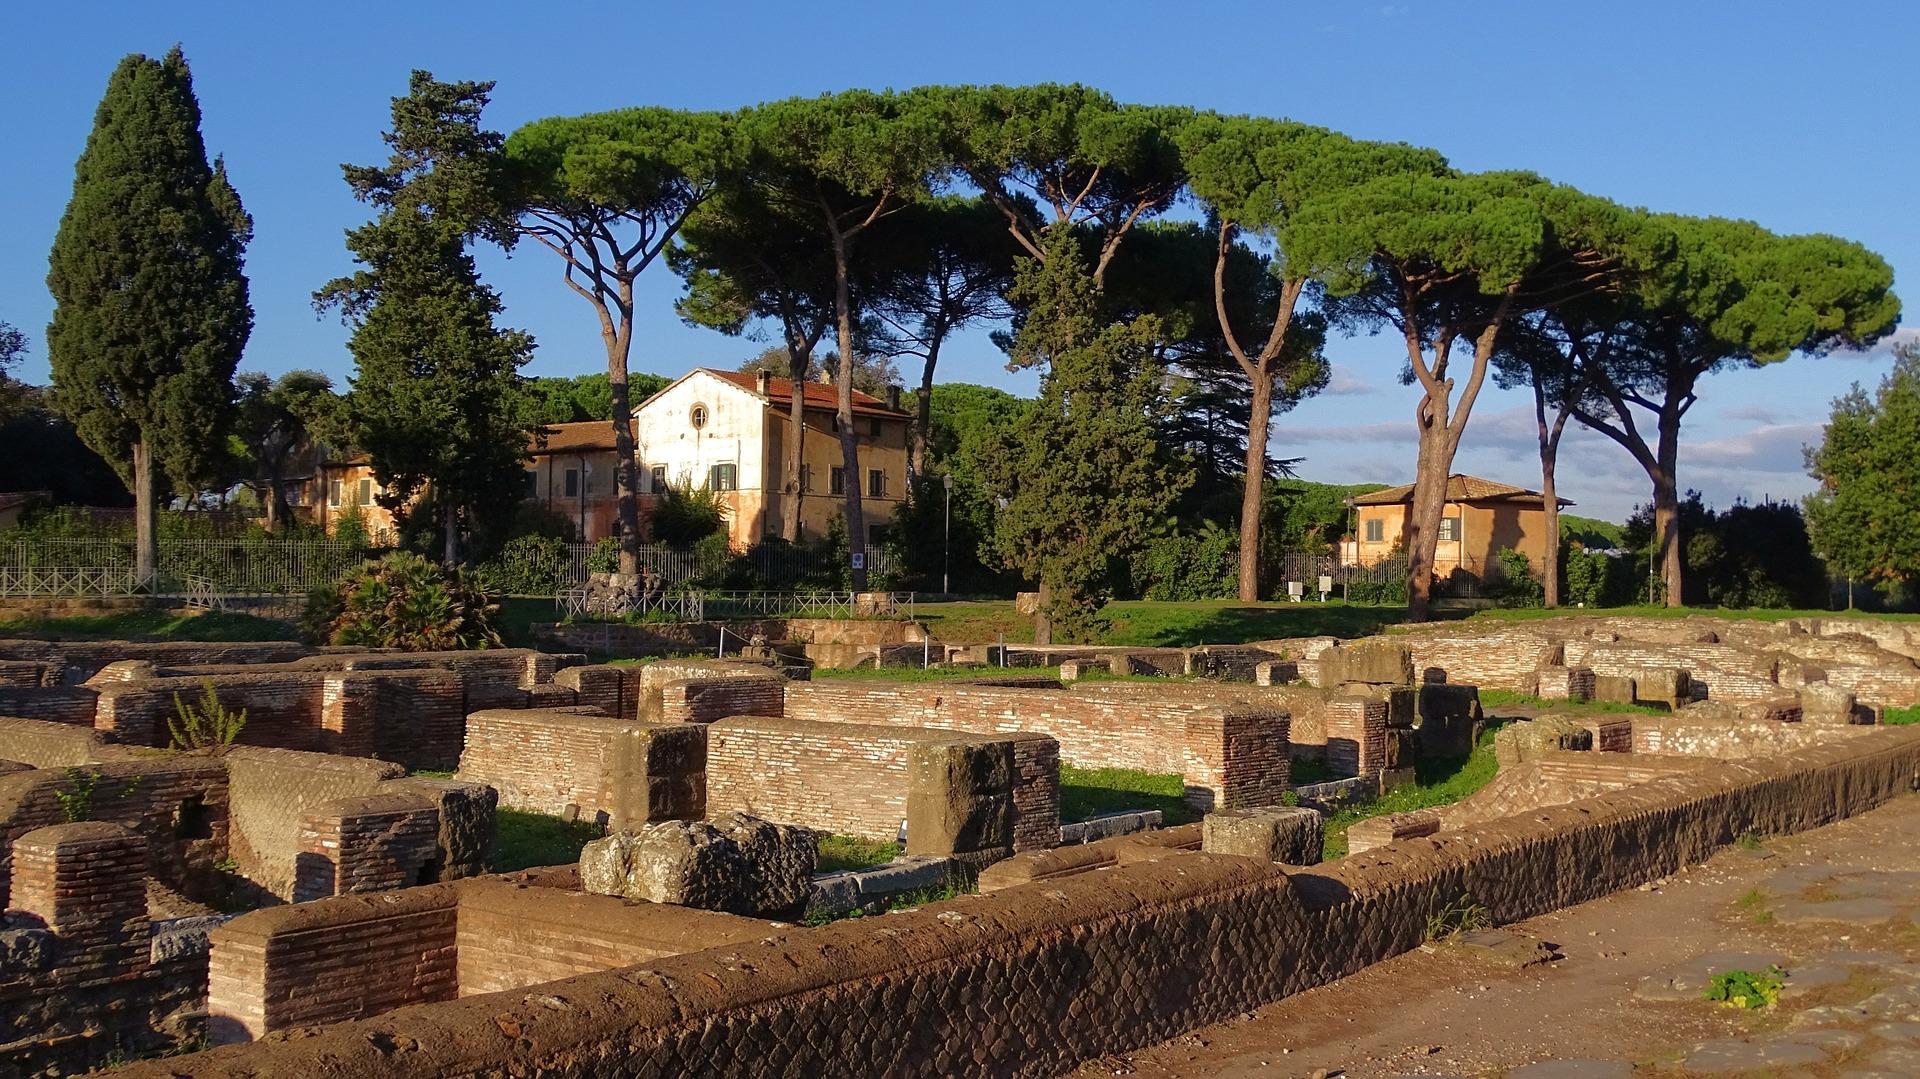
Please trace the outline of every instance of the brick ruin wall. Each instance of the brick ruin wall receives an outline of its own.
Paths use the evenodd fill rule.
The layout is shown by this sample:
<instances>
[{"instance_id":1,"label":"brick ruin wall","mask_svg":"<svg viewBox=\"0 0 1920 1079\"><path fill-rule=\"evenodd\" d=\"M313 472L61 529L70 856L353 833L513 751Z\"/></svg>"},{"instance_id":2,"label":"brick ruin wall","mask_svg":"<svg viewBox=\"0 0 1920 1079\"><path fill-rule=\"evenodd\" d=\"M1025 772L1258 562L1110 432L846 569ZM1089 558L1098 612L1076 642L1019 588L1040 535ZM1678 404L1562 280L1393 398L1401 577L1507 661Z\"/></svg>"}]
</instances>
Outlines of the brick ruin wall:
<instances>
[{"instance_id":1,"label":"brick ruin wall","mask_svg":"<svg viewBox=\"0 0 1920 1079\"><path fill-rule=\"evenodd\" d=\"M0 639L0 659L41 663L47 671L44 685L77 685L91 679L110 663L132 660L170 666L221 664L287 663L308 656L313 650L294 642L158 642L136 641L49 641L33 639Z\"/></svg>"},{"instance_id":2,"label":"brick ruin wall","mask_svg":"<svg viewBox=\"0 0 1920 1079\"><path fill-rule=\"evenodd\" d=\"M708 727L707 778L709 813L736 809L762 818L880 841L893 841L904 823L908 824L907 848L911 853L940 854L1009 847L1020 850L1055 846L1059 841L1057 743L1042 735L1015 734L997 738L929 729L760 717L735 717ZM952 847L953 832L933 820L918 826L918 813L942 807L967 819L1000 818L986 829L960 828L962 847ZM982 757L976 768L940 769L940 752L950 749ZM965 778L990 768L993 776L973 786ZM967 834L979 838L978 845L967 845Z\"/></svg>"},{"instance_id":3,"label":"brick ruin wall","mask_svg":"<svg viewBox=\"0 0 1920 1079\"><path fill-rule=\"evenodd\" d=\"M616 898L554 888L521 886L496 877L463 882L458 892L457 991L461 997L523 988L589 972L615 969L686 952L758 940L777 929L771 922L719 912L664 904L633 904Z\"/></svg>"},{"instance_id":4,"label":"brick ruin wall","mask_svg":"<svg viewBox=\"0 0 1920 1079\"><path fill-rule=\"evenodd\" d=\"M1444 681L1530 694L1535 692L1535 672L1542 667L1560 664L1563 645L1550 637L1521 630L1512 630L1460 637L1429 633L1412 633L1389 638L1407 643L1418 679L1431 667L1445 672Z\"/></svg>"},{"instance_id":5,"label":"brick ruin wall","mask_svg":"<svg viewBox=\"0 0 1920 1079\"><path fill-rule=\"evenodd\" d=\"M204 998L207 954L204 948L159 946L166 932L149 920L145 880L148 846L143 838L108 822L56 824L20 835L11 845L17 869L6 906L12 909L0 930L0 952L10 958L0 969L0 1073L15 1075L74 1074L169 1046L177 1036L193 1037Z\"/></svg>"},{"instance_id":6,"label":"brick ruin wall","mask_svg":"<svg viewBox=\"0 0 1920 1079\"><path fill-rule=\"evenodd\" d=\"M1746 831L1785 835L1858 813L1912 790L1920 772L1920 732L1886 728L1785 759L1739 762L1493 822L1465 832L1414 839L1319 867L1292 869L1223 856L1184 854L949 901L888 918L884 936L858 921L771 935L758 942L657 960L637 969L585 975L547 986L543 995L483 996L340 1026L296 1040L268 1042L131 1067L128 1077L334 1073L370 1076L531 1072L562 1076L628 1071L817 1074L1056 1074L1094 1057L1150 1045L1352 973L1422 944L1436 896L1471 895L1497 923L1513 922L1656 879L1702 860ZM921 1001L968 1022L928 1023ZM1073 1015L1061 1006L1061 984L1075 984Z\"/></svg>"},{"instance_id":7,"label":"brick ruin wall","mask_svg":"<svg viewBox=\"0 0 1920 1079\"><path fill-rule=\"evenodd\" d=\"M1089 767L1118 767L1187 777L1189 801L1204 808L1265 803L1246 799L1276 796L1286 785L1289 762L1286 713L1196 702L1171 695L1118 698L1072 692L915 683L790 683L785 690L785 713L790 719L920 727L990 733L1034 732L1049 735L1059 743L1062 761Z\"/></svg>"},{"instance_id":8,"label":"brick ruin wall","mask_svg":"<svg viewBox=\"0 0 1920 1079\"><path fill-rule=\"evenodd\" d=\"M1795 756L1815 747L1871 733L1875 727L1772 722L1731 722L1721 719L1691 719L1685 710L1674 716L1632 716L1632 753L1690 756L1728 760Z\"/></svg>"},{"instance_id":9,"label":"brick ruin wall","mask_svg":"<svg viewBox=\"0 0 1920 1079\"><path fill-rule=\"evenodd\" d=\"M283 900L292 899L302 848L302 827L308 816L331 802L374 794L385 782L403 777L406 771L401 765L367 759L323 755L261 747L243 747L221 758L230 775L231 812L234 829L231 851L240 875L257 884L267 895Z\"/></svg>"},{"instance_id":10,"label":"brick ruin wall","mask_svg":"<svg viewBox=\"0 0 1920 1079\"><path fill-rule=\"evenodd\" d=\"M558 816L575 807L589 819L604 813L613 828L634 827L647 821L701 818L706 812L706 730L703 724L642 723L570 711L491 709L468 716L466 746L460 758L459 779L495 787L504 806Z\"/></svg>"},{"instance_id":11,"label":"brick ruin wall","mask_svg":"<svg viewBox=\"0 0 1920 1079\"><path fill-rule=\"evenodd\" d=\"M728 717L749 715L777 717L783 715L787 680L777 675L753 674L674 679L661 686L659 721L667 723L707 723Z\"/></svg>"}]
</instances>

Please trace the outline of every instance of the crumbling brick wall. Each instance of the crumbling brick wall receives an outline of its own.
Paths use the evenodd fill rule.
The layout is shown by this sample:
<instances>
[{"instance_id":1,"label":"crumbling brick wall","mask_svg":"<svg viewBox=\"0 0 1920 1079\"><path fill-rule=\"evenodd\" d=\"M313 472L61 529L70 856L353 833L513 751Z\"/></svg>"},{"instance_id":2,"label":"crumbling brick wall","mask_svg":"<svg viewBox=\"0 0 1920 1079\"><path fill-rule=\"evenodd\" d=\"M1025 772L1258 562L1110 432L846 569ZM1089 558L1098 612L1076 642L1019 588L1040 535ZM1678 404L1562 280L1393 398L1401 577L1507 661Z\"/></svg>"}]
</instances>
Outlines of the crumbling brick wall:
<instances>
[{"instance_id":1,"label":"crumbling brick wall","mask_svg":"<svg viewBox=\"0 0 1920 1079\"><path fill-rule=\"evenodd\" d=\"M1391 637L1408 645L1418 679L1435 667L1445 672L1445 681L1525 693L1534 693L1534 674L1542 667L1561 664L1563 644L1550 636L1524 630L1503 631L1455 635L1447 632L1413 633Z\"/></svg>"},{"instance_id":2,"label":"crumbling brick wall","mask_svg":"<svg viewBox=\"0 0 1920 1079\"><path fill-rule=\"evenodd\" d=\"M1389 702L1360 696L1344 696L1329 701L1323 713L1327 736L1326 761L1330 773L1336 777L1372 775L1386 767L1386 736Z\"/></svg>"},{"instance_id":3,"label":"crumbling brick wall","mask_svg":"<svg viewBox=\"0 0 1920 1079\"><path fill-rule=\"evenodd\" d=\"M577 705L596 707L609 716L625 720L637 719L639 703L639 668L629 664L597 664L566 667L554 673L554 684L573 691Z\"/></svg>"},{"instance_id":4,"label":"crumbling brick wall","mask_svg":"<svg viewBox=\"0 0 1920 1079\"><path fill-rule=\"evenodd\" d=\"M301 827L308 814L333 801L374 794L384 782L405 776L405 769L397 764L373 760L249 746L234 749L221 759L229 773L233 831L231 849L239 874L260 887L266 895L292 899L301 844Z\"/></svg>"},{"instance_id":5,"label":"crumbling brick wall","mask_svg":"<svg viewBox=\"0 0 1920 1079\"><path fill-rule=\"evenodd\" d=\"M778 675L755 674L720 677L697 677L667 681L660 688L659 722L674 723L688 722L707 723L728 717L745 715L776 716L784 715L784 693L787 681Z\"/></svg>"},{"instance_id":6,"label":"crumbling brick wall","mask_svg":"<svg viewBox=\"0 0 1920 1079\"><path fill-rule=\"evenodd\" d=\"M1909 791L1920 764L1920 735L1886 730L1785 760L1742 762L1536 812L1302 870L1260 865L1243 858L1188 853L959 900L888 917L884 936L858 921L770 936L746 962L737 946L651 961L644 969L584 975L517 999L475 998L279 1041L133 1067L128 1078L307 1073L321 1067L363 1076L508 1072L578 1075L663 1068L703 1074L1059 1074L1085 1060L1150 1045L1348 975L1423 944L1437 897L1472 896L1498 924L1521 920L1662 877L1704 859L1744 830L1788 834L1866 810ZM968 1023L928 1024L911 999L937 999ZM1080 1007L1069 1017L1059 1006L1059 986L1073 983Z\"/></svg>"},{"instance_id":7,"label":"crumbling brick wall","mask_svg":"<svg viewBox=\"0 0 1920 1079\"><path fill-rule=\"evenodd\" d=\"M208 1035L215 1044L245 1041L284 1027L335 1022L379 1014L406 1005L455 999L457 992L455 952L457 891L450 883L367 896L354 895L252 912L213 931L208 985Z\"/></svg>"},{"instance_id":8,"label":"crumbling brick wall","mask_svg":"<svg viewBox=\"0 0 1920 1079\"><path fill-rule=\"evenodd\" d=\"M0 715L23 719L87 727L94 726L98 702L98 691L92 687L75 685L58 685L49 687L0 687Z\"/></svg>"},{"instance_id":9,"label":"crumbling brick wall","mask_svg":"<svg viewBox=\"0 0 1920 1079\"><path fill-rule=\"evenodd\" d=\"M1874 730L1870 727L1693 718L1686 711L1670 716L1632 716L1632 752L1636 754L1667 754L1728 760L1795 755L1816 746L1841 741Z\"/></svg>"},{"instance_id":10,"label":"crumbling brick wall","mask_svg":"<svg viewBox=\"0 0 1920 1079\"><path fill-rule=\"evenodd\" d=\"M4 894L10 874L7 846L23 834L77 818L120 825L147 844L146 872L176 888L227 854L230 830L228 773L221 762L203 757L157 756L0 774L0 894Z\"/></svg>"},{"instance_id":11,"label":"crumbling brick wall","mask_svg":"<svg viewBox=\"0 0 1920 1079\"><path fill-rule=\"evenodd\" d=\"M501 805L559 816L572 807L590 818L604 813L612 827L635 827L648 821L701 818L706 810L706 733L704 724L641 723L576 712L533 709L489 709L468 716L466 747L460 761L459 778L490 785L499 791Z\"/></svg>"},{"instance_id":12,"label":"crumbling brick wall","mask_svg":"<svg viewBox=\"0 0 1920 1079\"><path fill-rule=\"evenodd\" d=\"M1248 722L1284 726L1284 713L1232 703L1203 703L1178 691L1164 695L1110 696L1102 693L1003 688L964 684L813 682L787 685L785 715L799 719L1001 733L1024 731L1046 734L1058 741L1062 760L1085 767L1122 767L1163 774L1186 774L1198 745L1215 744L1225 754L1227 742L1189 736L1189 725L1197 719L1204 729L1232 716L1248 717ZM1206 775L1190 777L1189 799L1200 806L1231 805L1236 791L1271 789L1275 776L1284 785L1289 760L1284 748L1264 758L1243 754L1203 763ZM1260 742L1269 748L1283 747L1287 740L1283 731Z\"/></svg>"},{"instance_id":13,"label":"crumbling brick wall","mask_svg":"<svg viewBox=\"0 0 1920 1079\"><path fill-rule=\"evenodd\" d=\"M906 821L911 852L940 854L1026 845L1051 846L1059 842L1057 753L1048 754L1045 736L1022 734L993 737L919 728L819 722L773 717L735 717L709 726L707 778L710 811L737 810L772 820L873 839L892 840Z\"/></svg>"},{"instance_id":14,"label":"crumbling brick wall","mask_svg":"<svg viewBox=\"0 0 1920 1079\"><path fill-rule=\"evenodd\" d=\"M115 758L124 754L126 748L109 743L93 728L56 722L0 717L0 757L21 762L35 768L61 768Z\"/></svg>"},{"instance_id":15,"label":"crumbling brick wall","mask_svg":"<svg viewBox=\"0 0 1920 1079\"><path fill-rule=\"evenodd\" d=\"M668 904L632 904L618 898L556 888L527 887L495 877L465 882L460 886L457 940L457 982L460 997L522 988L580 974L634 965L665 956L762 939L778 928L768 921Z\"/></svg>"},{"instance_id":16,"label":"crumbling brick wall","mask_svg":"<svg viewBox=\"0 0 1920 1079\"><path fill-rule=\"evenodd\" d=\"M110 663L133 660L164 666L279 663L292 661L308 655L312 650L296 642L85 641L50 641L34 639L0 639L0 659L37 661L45 665L52 685L77 685L85 682Z\"/></svg>"},{"instance_id":17,"label":"crumbling brick wall","mask_svg":"<svg viewBox=\"0 0 1920 1079\"><path fill-rule=\"evenodd\" d=\"M436 806L419 793L383 792L324 803L301 817L292 899L299 903L340 894L383 891L436 882L439 873L438 854L439 820Z\"/></svg>"}]
</instances>

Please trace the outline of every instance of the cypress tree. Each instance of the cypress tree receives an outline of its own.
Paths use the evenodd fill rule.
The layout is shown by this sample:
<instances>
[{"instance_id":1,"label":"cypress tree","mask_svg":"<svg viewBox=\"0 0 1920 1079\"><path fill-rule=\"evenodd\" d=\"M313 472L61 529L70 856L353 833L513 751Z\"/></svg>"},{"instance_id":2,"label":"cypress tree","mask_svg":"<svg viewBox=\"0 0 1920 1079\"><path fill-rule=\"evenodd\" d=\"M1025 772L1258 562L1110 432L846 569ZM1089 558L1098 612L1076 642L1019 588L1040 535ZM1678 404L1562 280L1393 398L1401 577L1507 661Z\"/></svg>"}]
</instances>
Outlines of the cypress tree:
<instances>
[{"instance_id":1,"label":"cypress tree","mask_svg":"<svg viewBox=\"0 0 1920 1079\"><path fill-rule=\"evenodd\" d=\"M123 59L111 77L85 148L76 165L74 189L51 252L48 283L57 305L46 335L56 408L71 420L85 443L113 465L135 494L138 573L148 581L157 569L156 480L163 474L176 490L190 490L217 465L232 413L232 377L253 325L242 261L252 225L219 160L208 163L189 67L177 46L159 61L136 53Z\"/></svg>"},{"instance_id":2,"label":"cypress tree","mask_svg":"<svg viewBox=\"0 0 1920 1079\"><path fill-rule=\"evenodd\" d=\"M385 504L397 510L415 504L436 514L442 531L445 562L458 561L461 515L479 534L494 533L520 502L530 424L518 369L530 356L534 341L525 333L497 328L493 319L503 308L496 292L481 282L468 246L478 236L496 236L507 226L497 190L501 136L479 126L492 83L436 81L428 71L413 72L409 96L393 99L393 129L385 137L393 152L385 166L343 167L355 195L380 210L377 219L348 233L347 245L364 269L326 284L314 297L321 308L338 307L354 330L350 346L358 365L344 409L354 442L369 455Z\"/></svg>"}]
</instances>

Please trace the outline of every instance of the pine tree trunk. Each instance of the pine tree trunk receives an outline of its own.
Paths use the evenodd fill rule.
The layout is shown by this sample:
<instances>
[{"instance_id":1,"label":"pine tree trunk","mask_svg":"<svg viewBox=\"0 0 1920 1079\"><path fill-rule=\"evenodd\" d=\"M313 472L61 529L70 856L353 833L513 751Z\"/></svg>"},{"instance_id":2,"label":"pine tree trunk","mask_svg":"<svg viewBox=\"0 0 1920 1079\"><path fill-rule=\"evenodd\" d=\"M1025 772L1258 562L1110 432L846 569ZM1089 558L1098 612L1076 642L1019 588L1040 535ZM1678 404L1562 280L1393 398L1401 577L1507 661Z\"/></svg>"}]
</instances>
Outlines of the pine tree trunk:
<instances>
[{"instance_id":1,"label":"pine tree trunk","mask_svg":"<svg viewBox=\"0 0 1920 1079\"><path fill-rule=\"evenodd\" d=\"M614 467L618 518L621 529L619 548L619 571L623 574L638 574L639 568L640 522L637 499L637 467L635 461L635 445L632 431L626 350L622 348L617 356L610 356L610 384L613 420L615 457ZM581 479L583 497L588 479L583 472Z\"/></svg>"},{"instance_id":2,"label":"pine tree trunk","mask_svg":"<svg viewBox=\"0 0 1920 1079\"><path fill-rule=\"evenodd\" d=\"M852 381L855 362L848 244L845 237L836 233L834 237L835 279L835 311L839 354L836 393L837 414L844 473L844 513L846 526L851 588L856 593L867 591L866 540L857 440L852 407Z\"/></svg>"},{"instance_id":3,"label":"pine tree trunk","mask_svg":"<svg viewBox=\"0 0 1920 1079\"><path fill-rule=\"evenodd\" d=\"M150 590L157 588L156 582L158 557L157 546L155 472L151 453L143 441L134 443L132 448L134 480L133 487L135 502L135 568L137 584Z\"/></svg>"},{"instance_id":4,"label":"pine tree trunk","mask_svg":"<svg viewBox=\"0 0 1920 1079\"><path fill-rule=\"evenodd\" d=\"M930 347L925 358L920 386L916 401L916 413L910 442L909 465L912 475L917 477L926 475L926 461L930 440L930 417L932 388L939 347L937 339Z\"/></svg>"},{"instance_id":5,"label":"pine tree trunk","mask_svg":"<svg viewBox=\"0 0 1920 1079\"><path fill-rule=\"evenodd\" d=\"M1556 488L1557 446L1542 446L1542 492L1545 521L1546 543L1542 560L1543 607L1554 608L1560 606L1560 530Z\"/></svg>"},{"instance_id":6,"label":"pine tree trunk","mask_svg":"<svg viewBox=\"0 0 1920 1079\"><path fill-rule=\"evenodd\" d=\"M1447 458L1439 452L1438 444L1445 436L1443 430L1423 429L1415 480L1406 528L1405 544L1408 561L1408 620L1414 622L1426 621L1429 615L1440 519L1444 510L1447 482Z\"/></svg>"},{"instance_id":7,"label":"pine tree trunk","mask_svg":"<svg viewBox=\"0 0 1920 1079\"><path fill-rule=\"evenodd\" d=\"M804 390L811 359L811 350L796 348L794 339L789 336L788 343L790 394L789 393L788 425L791 436L784 450L784 487L789 494L783 506L782 537L789 545L800 542L803 502L806 492L803 481L805 428L804 411Z\"/></svg>"},{"instance_id":8,"label":"pine tree trunk","mask_svg":"<svg viewBox=\"0 0 1920 1079\"><path fill-rule=\"evenodd\" d=\"M1264 368L1252 382L1251 409L1249 418L1245 478L1240 516L1239 541L1239 598L1243 601L1257 601L1259 597L1259 549L1265 464L1272 405L1272 378Z\"/></svg>"}]
</instances>

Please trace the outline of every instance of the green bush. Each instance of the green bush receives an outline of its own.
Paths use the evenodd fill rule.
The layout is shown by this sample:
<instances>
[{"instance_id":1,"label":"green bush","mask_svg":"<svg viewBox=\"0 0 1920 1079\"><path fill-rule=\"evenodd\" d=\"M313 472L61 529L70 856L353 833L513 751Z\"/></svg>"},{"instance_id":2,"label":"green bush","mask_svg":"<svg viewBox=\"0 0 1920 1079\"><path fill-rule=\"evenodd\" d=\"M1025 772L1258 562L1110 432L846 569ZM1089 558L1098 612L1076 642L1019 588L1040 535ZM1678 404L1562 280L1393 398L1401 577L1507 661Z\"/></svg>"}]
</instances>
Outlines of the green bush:
<instances>
[{"instance_id":1,"label":"green bush","mask_svg":"<svg viewBox=\"0 0 1920 1079\"><path fill-rule=\"evenodd\" d=\"M325 625L324 641L332 644L399 648L410 652L498 646L502 643L492 619L498 608L467 574L457 570L450 572L420 556L407 552L394 552L376 561L368 561L340 581L331 600L318 589L309 599L309 608L303 623L316 628ZM339 610L331 620L321 621L335 603Z\"/></svg>"},{"instance_id":2,"label":"green bush","mask_svg":"<svg viewBox=\"0 0 1920 1079\"><path fill-rule=\"evenodd\" d=\"M586 570L591 573L608 573L617 572L619 559L619 540L615 537L610 536L602 538L594 543L586 558Z\"/></svg>"},{"instance_id":3,"label":"green bush","mask_svg":"<svg viewBox=\"0 0 1920 1079\"><path fill-rule=\"evenodd\" d=\"M1635 575L1634 559L1624 556L1612 556L1600 551L1592 551L1570 544L1563 551L1561 562L1563 580L1562 601L1564 606L1581 606L1591 608L1619 606L1634 601Z\"/></svg>"},{"instance_id":4,"label":"green bush","mask_svg":"<svg viewBox=\"0 0 1920 1079\"><path fill-rule=\"evenodd\" d=\"M571 558L565 542L560 539L542 535L523 535L507 542L498 554L476 566L473 577L479 586L494 595L554 596L566 586L571 576Z\"/></svg>"},{"instance_id":5,"label":"green bush","mask_svg":"<svg viewBox=\"0 0 1920 1079\"><path fill-rule=\"evenodd\" d=\"M1131 567L1132 581L1142 600L1188 601L1235 597L1238 593L1238 535L1208 521L1195 531L1158 537L1149 541L1134 556Z\"/></svg>"},{"instance_id":6,"label":"green bush","mask_svg":"<svg viewBox=\"0 0 1920 1079\"><path fill-rule=\"evenodd\" d=\"M1540 607L1544 601L1544 588L1542 583L1533 573L1529 557L1525 554L1507 546L1496 552L1496 558L1501 568L1501 579L1500 588L1502 605L1510 607Z\"/></svg>"},{"instance_id":7,"label":"green bush","mask_svg":"<svg viewBox=\"0 0 1920 1079\"><path fill-rule=\"evenodd\" d=\"M689 546L724 529L727 521L728 509L720 493L703 485L697 488L668 486L649 516L649 528L653 541L674 546Z\"/></svg>"}]
</instances>

